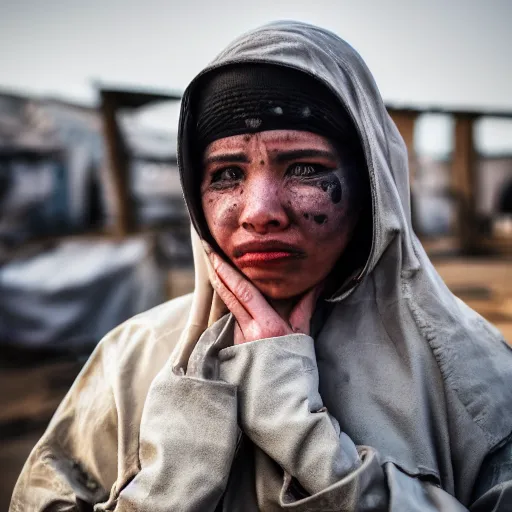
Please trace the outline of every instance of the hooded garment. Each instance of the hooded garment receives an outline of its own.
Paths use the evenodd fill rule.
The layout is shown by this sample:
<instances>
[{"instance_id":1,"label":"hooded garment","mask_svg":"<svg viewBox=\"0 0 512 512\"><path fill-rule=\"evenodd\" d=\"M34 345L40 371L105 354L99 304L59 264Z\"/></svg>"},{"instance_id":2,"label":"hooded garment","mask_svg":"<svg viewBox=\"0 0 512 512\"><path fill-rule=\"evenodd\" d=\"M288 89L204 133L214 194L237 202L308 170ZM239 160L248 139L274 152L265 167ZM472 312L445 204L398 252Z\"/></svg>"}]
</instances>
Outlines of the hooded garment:
<instances>
[{"instance_id":1,"label":"hooded garment","mask_svg":"<svg viewBox=\"0 0 512 512\"><path fill-rule=\"evenodd\" d=\"M211 271L198 237L210 239L198 199L191 107L199 77L192 82L183 97L179 139L179 160L183 187L192 220L196 282L194 294L167 302L122 324L101 341L28 459L13 494L11 512L92 510L124 512L193 511L423 511L512 511L512 352L497 330L450 293L434 269L411 228L407 156L402 138L388 115L370 72L354 49L327 30L299 23L280 22L265 26L236 39L200 76L226 65L255 62L291 67L312 75L332 90L352 119L364 148L372 196L373 226L371 251L354 276L339 283L338 290L329 300L330 314L314 318L313 338L300 333L233 346L233 318L213 290L208 277Z\"/></svg>"}]
</instances>

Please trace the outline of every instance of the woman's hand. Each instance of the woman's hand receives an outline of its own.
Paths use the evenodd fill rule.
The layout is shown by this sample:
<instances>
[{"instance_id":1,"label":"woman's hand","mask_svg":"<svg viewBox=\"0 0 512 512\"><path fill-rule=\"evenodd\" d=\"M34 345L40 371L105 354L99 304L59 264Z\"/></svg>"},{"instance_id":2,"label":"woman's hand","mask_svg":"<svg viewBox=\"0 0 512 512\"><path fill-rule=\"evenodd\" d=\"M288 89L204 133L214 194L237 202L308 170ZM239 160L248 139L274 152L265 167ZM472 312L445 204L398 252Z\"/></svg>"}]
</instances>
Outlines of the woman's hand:
<instances>
[{"instance_id":1,"label":"woman's hand","mask_svg":"<svg viewBox=\"0 0 512 512\"><path fill-rule=\"evenodd\" d=\"M229 264L223 260L209 248L206 248L215 273L212 284L223 301L236 318L237 324L235 331L234 343L239 344L266 338L276 337L294 333L300 333L309 334L311 318L320 289L316 287L306 292L292 310L287 321L282 318L253 284L245 278Z\"/></svg>"}]
</instances>

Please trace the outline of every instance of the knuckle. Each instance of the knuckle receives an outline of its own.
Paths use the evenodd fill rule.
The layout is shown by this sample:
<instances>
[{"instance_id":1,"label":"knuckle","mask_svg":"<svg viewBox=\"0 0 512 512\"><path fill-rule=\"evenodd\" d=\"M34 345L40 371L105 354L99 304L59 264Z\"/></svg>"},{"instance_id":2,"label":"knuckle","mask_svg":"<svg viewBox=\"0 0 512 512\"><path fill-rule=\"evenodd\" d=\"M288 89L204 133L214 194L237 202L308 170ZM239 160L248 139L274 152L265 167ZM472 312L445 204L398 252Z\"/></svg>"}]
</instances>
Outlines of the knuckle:
<instances>
[{"instance_id":1,"label":"knuckle","mask_svg":"<svg viewBox=\"0 0 512 512\"><path fill-rule=\"evenodd\" d=\"M235 290L235 294L241 302L246 303L250 302L253 296L251 291L249 287L246 283L242 282L241 282L236 285Z\"/></svg>"}]
</instances>

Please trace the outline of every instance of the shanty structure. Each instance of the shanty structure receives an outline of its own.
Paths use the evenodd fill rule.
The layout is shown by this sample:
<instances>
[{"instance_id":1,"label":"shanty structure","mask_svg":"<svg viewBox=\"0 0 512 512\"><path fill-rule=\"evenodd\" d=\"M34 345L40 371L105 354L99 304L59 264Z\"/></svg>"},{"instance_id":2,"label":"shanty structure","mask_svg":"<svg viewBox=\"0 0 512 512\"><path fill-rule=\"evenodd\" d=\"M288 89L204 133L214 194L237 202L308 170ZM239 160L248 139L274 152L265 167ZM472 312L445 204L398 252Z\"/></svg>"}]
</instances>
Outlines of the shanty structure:
<instances>
[{"instance_id":1,"label":"shanty structure","mask_svg":"<svg viewBox=\"0 0 512 512\"><path fill-rule=\"evenodd\" d=\"M450 194L454 201L456 211L454 248L458 253L468 255L486 253L498 253L512 255L512 237L497 237L487 233L483 233L479 226L476 203L477 171L478 155L475 146L475 127L478 120L483 118L508 119L512 120L512 111L472 111L454 110L439 108L399 108L388 105L388 111L396 124L408 148L411 174L411 183L414 183L417 166L414 144L414 133L418 117L423 114L442 114L451 116L454 120L454 131L453 138L454 144L450 169Z\"/></svg>"}]
</instances>

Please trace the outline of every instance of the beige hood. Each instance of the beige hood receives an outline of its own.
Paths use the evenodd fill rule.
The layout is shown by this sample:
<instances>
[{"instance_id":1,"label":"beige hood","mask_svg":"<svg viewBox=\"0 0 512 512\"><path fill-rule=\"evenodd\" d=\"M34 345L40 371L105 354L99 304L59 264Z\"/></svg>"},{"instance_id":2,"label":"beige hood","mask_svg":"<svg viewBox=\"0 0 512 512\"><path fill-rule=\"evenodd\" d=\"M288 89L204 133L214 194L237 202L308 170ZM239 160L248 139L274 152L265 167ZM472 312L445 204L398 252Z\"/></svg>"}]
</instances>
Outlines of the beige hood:
<instances>
[{"instance_id":1,"label":"beige hood","mask_svg":"<svg viewBox=\"0 0 512 512\"><path fill-rule=\"evenodd\" d=\"M399 237L402 249L402 270L411 273L420 267L414 250L415 238L411 228L409 185L406 149L396 127L389 116L370 72L357 52L348 44L330 32L314 26L296 22L275 22L248 33L236 40L193 80L185 92L181 109L178 143L178 160L182 185L193 226L192 235L195 272L194 305L185 331L175 352L176 366L185 368L190 354L198 338L205 329L226 313L226 309L213 290L208 277L209 265L200 242L201 237L216 246L206 225L198 194L198 169L194 168L194 120L191 115L195 92L202 77L223 67L241 63L268 63L296 69L313 76L334 92L354 123L364 149L370 181L373 213L372 246L366 262L362 261L359 270L347 281L338 283L338 292L330 299L337 302L352 293L358 284L377 264L381 255L395 237Z\"/></svg>"}]
</instances>

